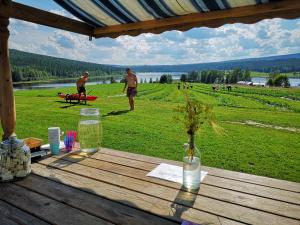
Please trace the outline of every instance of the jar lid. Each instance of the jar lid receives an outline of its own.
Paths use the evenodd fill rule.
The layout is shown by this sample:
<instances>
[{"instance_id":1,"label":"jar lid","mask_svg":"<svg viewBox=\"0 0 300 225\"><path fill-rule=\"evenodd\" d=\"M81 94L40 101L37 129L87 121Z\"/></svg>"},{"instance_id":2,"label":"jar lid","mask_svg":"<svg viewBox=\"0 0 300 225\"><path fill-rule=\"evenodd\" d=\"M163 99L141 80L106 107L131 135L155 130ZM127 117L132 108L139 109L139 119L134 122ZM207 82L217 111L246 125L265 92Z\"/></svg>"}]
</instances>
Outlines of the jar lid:
<instances>
[{"instance_id":1,"label":"jar lid","mask_svg":"<svg viewBox=\"0 0 300 225\"><path fill-rule=\"evenodd\" d=\"M22 146L23 148L24 142L21 140L17 139L17 137L15 136L10 136L8 139L0 143L0 148L4 150L17 149L21 148Z\"/></svg>"},{"instance_id":2,"label":"jar lid","mask_svg":"<svg viewBox=\"0 0 300 225\"><path fill-rule=\"evenodd\" d=\"M80 111L80 115L85 116L98 116L100 115L99 110L98 108L82 108Z\"/></svg>"}]
</instances>

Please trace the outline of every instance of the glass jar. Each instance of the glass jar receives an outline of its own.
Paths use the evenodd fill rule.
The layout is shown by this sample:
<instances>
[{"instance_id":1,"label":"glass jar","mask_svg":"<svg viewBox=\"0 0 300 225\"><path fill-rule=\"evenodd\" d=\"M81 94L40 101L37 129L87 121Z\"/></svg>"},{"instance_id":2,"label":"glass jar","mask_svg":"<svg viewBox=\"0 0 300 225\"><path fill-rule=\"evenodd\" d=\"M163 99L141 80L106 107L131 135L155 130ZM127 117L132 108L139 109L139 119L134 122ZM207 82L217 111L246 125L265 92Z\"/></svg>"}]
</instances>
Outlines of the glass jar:
<instances>
[{"instance_id":1,"label":"glass jar","mask_svg":"<svg viewBox=\"0 0 300 225\"><path fill-rule=\"evenodd\" d=\"M95 108L82 108L80 111L80 120L78 126L78 134L80 145L81 151L88 153L93 153L99 150L101 145L102 135L102 125L101 125L99 109Z\"/></svg>"},{"instance_id":2,"label":"glass jar","mask_svg":"<svg viewBox=\"0 0 300 225\"><path fill-rule=\"evenodd\" d=\"M0 143L0 181L3 182L11 181L19 178L23 178L30 174L31 170L31 157L30 150L28 146L24 144L24 142L16 138L16 136L11 136L6 140Z\"/></svg>"},{"instance_id":3,"label":"glass jar","mask_svg":"<svg viewBox=\"0 0 300 225\"><path fill-rule=\"evenodd\" d=\"M200 153L196 146L195 147L195 142L194 135L190 135L189 138L189 143L184 144L185 152L185 154L183 158L183 186L185 190L191 191L196 190L200 188L201 176L201 162Z\"/></svg>"}]
</instances>

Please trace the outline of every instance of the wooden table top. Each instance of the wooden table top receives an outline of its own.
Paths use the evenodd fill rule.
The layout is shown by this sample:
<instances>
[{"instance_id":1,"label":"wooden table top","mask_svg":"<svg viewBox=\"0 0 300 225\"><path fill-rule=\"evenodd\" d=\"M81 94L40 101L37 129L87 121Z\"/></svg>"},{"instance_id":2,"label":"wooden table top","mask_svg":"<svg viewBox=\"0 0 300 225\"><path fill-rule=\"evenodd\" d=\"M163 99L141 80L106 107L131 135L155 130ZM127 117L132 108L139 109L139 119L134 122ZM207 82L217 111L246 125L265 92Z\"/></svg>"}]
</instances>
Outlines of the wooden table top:
<instances>
[{"instance_id":1,"label":"wooden table top","mask_svg":"<svg viewBox=\"0 0 300 225\"><path fill-rule=\"evenodd\" d=\"M180 162L172 161L103 148L102 150L92 155L88 155L78 152L49 157L32 164L32 174L25 179L14 183L6 183L0 184L0 224L7 225L25 224L36 225L52 224L89 225L101 224L160 225L182 224L183 219L201 224L264 224L268 225L273 224L287 225L300 224L300 183L296 183L213 168L203 167L208 173L204 180L198 193L191 193L183 191L180 184L145 176L146 174L162 162L181 166Z\"/></svg>"}]
</instances>

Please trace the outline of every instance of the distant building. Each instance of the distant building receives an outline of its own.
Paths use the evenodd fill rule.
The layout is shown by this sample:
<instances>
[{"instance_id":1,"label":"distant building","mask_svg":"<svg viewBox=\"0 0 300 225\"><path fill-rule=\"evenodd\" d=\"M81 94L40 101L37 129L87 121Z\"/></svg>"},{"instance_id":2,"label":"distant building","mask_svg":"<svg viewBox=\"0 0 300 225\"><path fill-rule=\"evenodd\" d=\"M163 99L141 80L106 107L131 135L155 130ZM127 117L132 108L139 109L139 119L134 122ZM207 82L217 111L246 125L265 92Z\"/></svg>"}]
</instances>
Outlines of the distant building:
<instances>
[{"instance_id":1,"label":"distant building","mask_svg":"<svg viewBox=\"0 0 300 225\"><path fill-rule=\"evenodd\" d=\"M238 81L237 84L239 85L252 86L253 86L253 82L249 81Z\"/></svg>"},{"instance_id":2,"label":"distant building","mask_svg":"<svg viewBox=\"0 0 300 225\"><path fill-rule=\"evenodd\" d=\"M263 83L253 83L253 86L261 87L265 87L265 84Z\"/></svg>"}]
</instances>

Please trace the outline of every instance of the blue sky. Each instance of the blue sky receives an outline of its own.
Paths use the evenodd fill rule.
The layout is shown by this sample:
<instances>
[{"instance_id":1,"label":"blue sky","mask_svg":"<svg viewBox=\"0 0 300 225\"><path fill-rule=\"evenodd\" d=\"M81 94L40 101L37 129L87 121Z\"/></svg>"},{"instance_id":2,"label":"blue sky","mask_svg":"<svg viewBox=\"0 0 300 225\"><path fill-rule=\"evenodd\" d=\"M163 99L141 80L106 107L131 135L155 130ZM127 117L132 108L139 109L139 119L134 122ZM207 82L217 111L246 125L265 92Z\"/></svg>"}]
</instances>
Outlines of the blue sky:
<instances>
[{"instance_id":1,"label":"blue sky","mask_svg":"<svg viewBox=\"0 0 300 225\"><path fill-rule=\"evenodd\" d=\"M124 36L114 39L108 38L94 39L90 42L86 36L65 31L34 24L22 21L10 19L10 48L36 53L78 60L106 64L133 65L160 64L175 64L200 63L267 56L296 53L300 53L300 19L294 20L284 20L280 19L266 20L260 22L252 25L240 24L226 25L216 29L204 28L195 28L185 32L173 31L165 32L159 35L151 34L143 34L136 37ZM75 18L51 0L17 0L17 2L29 5L55 13L73 18Z\"/></svg>"}]
</instances>

